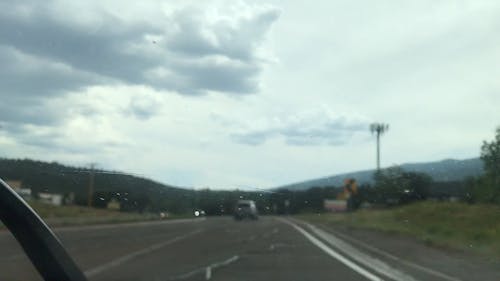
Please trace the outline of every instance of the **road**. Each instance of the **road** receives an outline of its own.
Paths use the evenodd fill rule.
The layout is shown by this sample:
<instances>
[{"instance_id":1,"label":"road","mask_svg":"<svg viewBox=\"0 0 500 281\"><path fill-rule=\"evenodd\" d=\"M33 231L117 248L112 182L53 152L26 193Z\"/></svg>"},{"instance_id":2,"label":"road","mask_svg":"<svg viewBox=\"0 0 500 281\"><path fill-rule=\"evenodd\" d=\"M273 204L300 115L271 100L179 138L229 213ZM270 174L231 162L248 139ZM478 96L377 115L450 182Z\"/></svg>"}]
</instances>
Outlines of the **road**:
<instances>
[{"instance_id":1,"label":"road","mask_svg":"<svg viewBox=\"0 0 500 281\"><path fill-rule=\"evenodd\" d=\"M55 230L58 236L90 280L277 280L434 280L438 281L479 280L499 280L498 272L485 270L480 273L464 272L461 263L441 253L419 248L423 256L442 255L435 257L449 266L437 268L423 262L418 263L407 254L400 258L391 252L376 247L377 242L356 240L339 232L284 217L263 217L257 221L237 222L228 217L85 227L64 228ZM4 231L0 236L0 280L42 280L12 236ZM405 244L403 250L422 246Z\"/></svg>"}]
</instances>

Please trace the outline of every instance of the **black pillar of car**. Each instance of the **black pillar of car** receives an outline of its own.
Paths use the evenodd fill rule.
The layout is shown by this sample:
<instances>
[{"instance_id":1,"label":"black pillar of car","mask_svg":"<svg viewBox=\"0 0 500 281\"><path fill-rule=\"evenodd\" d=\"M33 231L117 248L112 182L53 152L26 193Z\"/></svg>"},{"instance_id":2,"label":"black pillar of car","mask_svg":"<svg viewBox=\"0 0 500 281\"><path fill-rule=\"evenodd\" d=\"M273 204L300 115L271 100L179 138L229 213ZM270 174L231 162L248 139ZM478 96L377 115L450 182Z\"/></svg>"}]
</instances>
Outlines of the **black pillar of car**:
<instances>
[{"instance_id":1,"label":"black pillar of car","mask_svg":"<svg viewBox=\"0 0 500 281\"><path fill-rule=\"evenodd\" d=\"M38 271L46 281L50 280L67 281L83 281L87 280L85 276L74 262L53 232L49 228L30 206L13 190L0 178L0 219L15 237L22 247Z\"/></svg>"}]
</instances>

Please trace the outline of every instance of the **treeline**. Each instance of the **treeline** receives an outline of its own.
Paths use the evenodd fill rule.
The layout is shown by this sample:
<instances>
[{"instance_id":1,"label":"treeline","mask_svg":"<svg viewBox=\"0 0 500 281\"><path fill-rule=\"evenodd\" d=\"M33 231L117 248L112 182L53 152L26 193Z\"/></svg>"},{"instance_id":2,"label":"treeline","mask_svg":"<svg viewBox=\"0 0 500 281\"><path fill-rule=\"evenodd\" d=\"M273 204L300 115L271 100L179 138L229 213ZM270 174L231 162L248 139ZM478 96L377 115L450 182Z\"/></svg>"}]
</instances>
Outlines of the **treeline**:
<instances>
[{"instance_id":1,"label":"treeline","mask_svg":"<svg viewBox=\"0 0 500 281\"><path fill-rule=\"evenodd\" d=\"M324 199L335 199L344 191L343 187L330 186L322 187L314 187L307 190L295 191L284 189L271 191L263 190L246 191L236 190L230 191L205 189L201 190L186 189L169 186L147 179L130 175L100 170L93 170L84 167L80 168L70 167L55 163L49 163L25 159L0 159L0 177L5 180L22 180L23 188L30 188L35 199L40 192L55 193L74 198L75 204L84 206L88 204L90 175L94 173L94 181L91 205L98 208L106 208L109 202L114 201L120 203L120 211L137 212L166 212L177 214L192 212L197 209L203 210L209 215L222 215L231 213L237 200L242 199L248 199L256 201L260 214L280 214L306 212L324 212ZM363 202L381 205L393 205L407 203L416 200L425 200L431 193L429 189L432 184L429 176L419 173L406 172L398 168L392 168L382 171L376 175L376 182L374 186L366 185L360 186L357 193L352 195L350 202L353 209L359 208Z\"/></svg>"},{"instance_id":2,"label":"treeline","mask_svg":"<svg viewBox=\"0 0 500 281\"><path fill-rule=\"evenodd\" d=\"M92 173L94 178L93 190L91 198L91 207L106 208L111 201L119 202L121 211L132 212L166 212L174 214L182 214L192 212L197 209L203 210L209 215L231 214L238 199L246 199L255 200L261 214L282 213L290 211L290 207L285 211L284 200L292 200L293 212L306 207L312 210L318 210L322 208L322 199L338 191L331 188L314 189L310 191L293 193L292 192L248 191L235 190L231 191L206 189L202 190L185 189L169 186L147 179L131 175L101 170L92 170L86 167L69 167L55 162L51 163L26 159L0 159L0 177L4 180L22 180L22 188L30 188L33 196L36 200L40 193L54 193L73 198L73 203L82 206L88 205L90 180Z\"/></svg>"},{"instance_id":3,"label":"treeline","mask_svg":"<svg viewBox=\"0 0 500 281\"><path fill-rule=\"evenodd\" d=\"M350 210L355 210L363 206L382 207L397 206L423 200L452 201L462 201L472 203L489 203L500 204L500 127L496 131L495 139L490 142L484 140L481 150L481 159L484 165L485 174L475 178L469 178L463 181L435 181L427 173L406 171L397 166L384 169L374 173L374 185L366 184L358 187L356 192L351 194L348 199ZM267 193L249 192L245 194L243 198L256 200L261 212L277 214L307 212L324 212L324 200L338 198L346 189L340 186L326 186L324 187L313 187L307 190L292 190L282 189ZM205 199L212 198L205 202L205 206L213 206L214 202L222 198L233 198L227 202L233 202L238 199L239 192L229 192L225 195L217 191L207 191L206 195L200 196ZM216 209L211 213L218 213Z\"/></svg>"},{"instance_id":4,"label":"treeline","mask_svg":"<svg viewBox=\"0 0 500 281\"><path fill-rule=\"evenodd\" d=\"M373 206L384 207L400 205L427 199L434 194L430 190L437 189L440 184L437 184L432 181L431 177L424 173L408 172L398 167L393 167L374 173L375 185L366 184L359 186L354 192L349 190L347 198L345 187L314 187L304 191L298 191L278 190L283 197L290 198L290 204L289 209L290 213L309 212L324 212L324 200L340 198L347 201L346 204L349 211L353 211L363 206Z\"/></svg>"},{"instance_id":5,"label":"treeline","mask_svg":"<svg viewBox=\"0 0 500 281\"><path fill-rule=\"evenodd\" d=\"M470 177L463 181L447 182L433 182L431 177L423 173L418 173L406 172L396 167L383 170L374 174L375 184L374 188L363 190L359 196L363 196L360 200L372 203L386 206L391 205L398 205L431 198L437 200L458 200L470 203L500 204L500 126L495 130L495 136L493 140L489 141L483 141L480 158L483 162L484 174L477 177Z\"/></svg>"},{"instance_id":6,"label":"treeline","mask_svg":"<svg viewBox=\"0 0 500 281\"><path fill-rule=\"evenodd\" d=\"M0 159L0 177L4 180L22 180L22 188L30 188L35 199L41 193L55 193L74 198L74 203L78 205L88 205L89 193L90 174L94 173L94 181L91 205L97 207L104 207L113 199L119 202L123 211L154 211L163 209L167 206L176 213L185 212L192 205L185 199L194 191L169 186L147 179L135 176L107 171L65 166L55 162L50 163L25 159Z\"/></svg>"},{"instance_id":7,"label":"treeline","mask_svg":"<svg viewBox=\"0 0 500 281\"><path fill-rule=\"evenodd\" d=\"M340 186L313 187L307 190L294 191L285 189L269 191L262 190L244 191L239 190L227 191L206 189L202 190L185 189L169 186L147 179L135 176L105 171L70 167L55 163L49 163L24 159L0 159L0 178L7 180L22 180L23 187L31 189L35 199L40 192L57 193L74 198L74 203L80 205L88 205L90 174L94 173L94 191L92 195L91 206L104 208L112 201L120 202L121 211L144 212L168 212L177 214L191 212L196 209L204 210L208 215L222 215L231 213L237 200L242 199L255 200L261 214L278 214L306 212L324 212L324 199L345 198L345 188ZM500 204L500 127L493 141L489 142L485 141L481 148L481 159L484 164L485 175L460 182L434 182L430 176L424 173L409 172L397 167L380 170L374 174L374 184L359 186L356 191L348 196L349 208L354 210L365 205L386 207L399 205L432 198L436 200L461 200L471 203L487 203Z\"/></svg>"}]
</instances>

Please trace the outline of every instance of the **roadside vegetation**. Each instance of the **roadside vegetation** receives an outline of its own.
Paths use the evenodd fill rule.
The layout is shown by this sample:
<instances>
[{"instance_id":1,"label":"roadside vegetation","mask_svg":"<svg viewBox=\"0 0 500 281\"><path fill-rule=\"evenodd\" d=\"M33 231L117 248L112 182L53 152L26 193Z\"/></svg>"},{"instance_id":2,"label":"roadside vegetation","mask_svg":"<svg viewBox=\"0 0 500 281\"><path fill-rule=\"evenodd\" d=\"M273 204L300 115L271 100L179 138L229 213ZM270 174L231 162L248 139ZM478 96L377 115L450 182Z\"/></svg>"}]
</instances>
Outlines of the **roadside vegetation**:
<instances>
[{"instance_id":1,"label":"roadside vegetation","mask_svg":"<svg viewBox=\"0 0 500 281\"><path fill-rule=\"evenodd\" d=\"M484 141L481 147L481 155L480 157L483 162L485 171L484 175L476 178L470 178L466 180L466 194L465 198L468 203L487 203L500 205L500 127L497 128L495 138L491 142Z\"/></svg>"},{"instance_id":2,"label":"roadside vegetation","mask_svg":"<svg viewBox=\"0 0 500 281\"><path fill-rule=\"evenodd\" d=\"M491 141L484 141L481 147L481 153L480 158L483 163L484 172L481 176L466 179L461 182L452 182L451 185L432 181L434 180L425 173L418 173L405 171L397 166L384 169L378 170L373 174L374 185L362 189L357 193L352 195L349 199L359 203L352 205L358 208L362 202L370 203L373 206L381 208L387 207L402 206L413 202L424 201L430 198L442 201L456 201L465 202L469 204L485 204L500 206L500 126L496 131L495 138Z\"/></svg>"},{"instance_id":3,"label":"roadside vegetation","mask_svg":"<svg viewBox=\"0 0 500 281\"><path fill-rule=\"evenodd\" d=\"M359 202L369 202L369 208L354 210L350 212L341 214L318 213L298 216L312 222L330 225L341 225L353 228L360 228L406 235L436 246L473 251L500 257L500 126L496 131L495 139L489 142L484 141L481 147L481 159L484 165L485 172L481 177L467 179L462 185L466 188L460 189L460 193L443 198L430 198L429 188L434 184L428 175L420 173L409 173L397 167L380 170L374 174L375 186L362 189L359 193L353 195L350 199ZM353 206L360 207L359 203Z\"/></svg>"},{"instance_id":4,"label":"roadside vegetation","mask_svg":"<svg viewBox=\"0 0 500 281\"><path fill-rule=\"evenodd\" d=\"M162 217L157 213L140 213L122 212L114 210L91 208L73 205L63 206L55 206L48 204L35 201L29 201L28 204L37 212L39 216L43 218L45 222L51 226L64 226L87 225L97 224L120 223L146 221L165 219L170 219L192 217L189 215L170 215ZM0 228L4 227L0 223Z\"/></svg>"},{"instance_id":5,"label":"roadside vegetation","mask_svg":"<svg viewBox=\"0 0 500 281\"><path fill-rule=\"evenodd\" d=\"M435 202L425 201L392 208L376 210L370 209L341 214L303 214L298 217L314 223L336 226L340 225L352 228L376 230L391 233L404 235L415 238L430 245L469 251L500 257L500 206L488 204L471 204L455 202Z\"/></svg>"}]
</instances>

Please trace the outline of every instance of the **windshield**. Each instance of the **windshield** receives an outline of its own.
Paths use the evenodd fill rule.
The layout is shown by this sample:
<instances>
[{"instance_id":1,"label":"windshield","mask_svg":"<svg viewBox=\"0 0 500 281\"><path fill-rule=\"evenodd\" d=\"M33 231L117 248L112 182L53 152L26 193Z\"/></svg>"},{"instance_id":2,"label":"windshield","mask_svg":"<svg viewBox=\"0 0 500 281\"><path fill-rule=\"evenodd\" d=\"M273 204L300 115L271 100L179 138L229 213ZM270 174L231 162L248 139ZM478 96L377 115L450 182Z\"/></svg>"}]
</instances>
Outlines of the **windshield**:
<instances>
[{"instance_id":1,"label":"windshield","mask_svg":"<svg viewBox=\"0 0 500 281\"><path fill-rule=\"evenodd\" d=\"M500 36L500 1L343 1L244 0L170 1L0 1L0 180L0 189L19 195L0 204L0 280L41 280L51 268L38 266L32 257L47 256L47 247L35 247L15 230L27 221L12 222L11 205L22 199L49 225L71 259L88 280L493 280L500 280ZM54 269L70 263L54 263Z\"/></svg>"}]
</instances>

